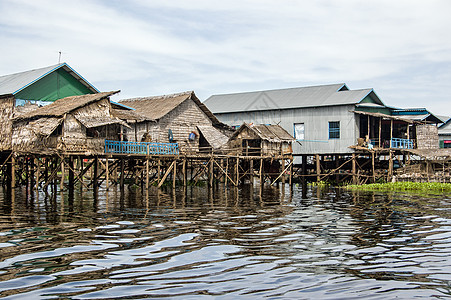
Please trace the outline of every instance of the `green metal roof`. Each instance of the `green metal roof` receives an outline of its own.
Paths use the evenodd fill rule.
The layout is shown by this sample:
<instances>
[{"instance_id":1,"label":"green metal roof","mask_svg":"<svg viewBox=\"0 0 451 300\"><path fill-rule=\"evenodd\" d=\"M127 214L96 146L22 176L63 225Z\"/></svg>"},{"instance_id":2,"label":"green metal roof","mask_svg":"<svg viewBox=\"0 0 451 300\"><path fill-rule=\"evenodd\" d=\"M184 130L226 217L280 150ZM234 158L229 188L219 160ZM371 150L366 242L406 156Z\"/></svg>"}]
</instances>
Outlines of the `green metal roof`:
<instances>
[{"instance_id":1,"label":"green metal roof","mask_svg":"<svg viewBox=\"0 0 451 300\"><path fill-rule=\"evenodd\" d=\"M48 67L2 76L0 76L0 94L13 94L18 99L33 100L52 101L69 96L87 94L98 93L99 91L66 63L62 63Z\"/></svg>"}]
</instances>

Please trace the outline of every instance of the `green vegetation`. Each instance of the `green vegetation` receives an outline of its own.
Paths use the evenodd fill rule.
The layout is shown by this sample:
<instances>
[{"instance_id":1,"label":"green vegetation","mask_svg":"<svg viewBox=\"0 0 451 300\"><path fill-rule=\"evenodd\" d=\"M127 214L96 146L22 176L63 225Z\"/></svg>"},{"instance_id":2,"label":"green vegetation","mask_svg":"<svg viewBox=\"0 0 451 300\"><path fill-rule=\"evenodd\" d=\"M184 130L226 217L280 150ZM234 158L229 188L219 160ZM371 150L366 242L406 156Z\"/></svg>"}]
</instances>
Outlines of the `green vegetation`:
<instances>
[{"instance_id":1,"label":"green vegetation","mask_svg":"<svg viewBox=\"0 0 451 300\"><path fill-rule=\"evenodd\" d=\"M352 189L372 191L418 191L423 192L427 191L434 192L451 192L451 183L424 182L391 182L387 183L379 183L360 185L348 185L343 187L347 189Z\"/></svg>"}]
</instances>

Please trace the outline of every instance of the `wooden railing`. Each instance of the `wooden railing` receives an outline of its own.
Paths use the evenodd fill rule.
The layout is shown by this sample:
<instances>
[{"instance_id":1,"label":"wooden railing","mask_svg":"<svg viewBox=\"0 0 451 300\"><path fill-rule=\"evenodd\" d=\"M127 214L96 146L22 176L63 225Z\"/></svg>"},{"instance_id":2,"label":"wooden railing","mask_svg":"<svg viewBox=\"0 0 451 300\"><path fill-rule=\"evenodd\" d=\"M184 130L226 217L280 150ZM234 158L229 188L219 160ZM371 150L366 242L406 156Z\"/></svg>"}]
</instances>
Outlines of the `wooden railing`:
<instances>
[{"instance_id":1,"label":"wooden railing","mask_svg":"<svg viewBox=\"0 0 451 300\"><path fill-rule=\"evenodd\" d=\"M105 140L105 153L126 154L156 155L179 155L179 148L177 143L155 143L139 142L117 141Z\"/></svg>"}]
</instances>

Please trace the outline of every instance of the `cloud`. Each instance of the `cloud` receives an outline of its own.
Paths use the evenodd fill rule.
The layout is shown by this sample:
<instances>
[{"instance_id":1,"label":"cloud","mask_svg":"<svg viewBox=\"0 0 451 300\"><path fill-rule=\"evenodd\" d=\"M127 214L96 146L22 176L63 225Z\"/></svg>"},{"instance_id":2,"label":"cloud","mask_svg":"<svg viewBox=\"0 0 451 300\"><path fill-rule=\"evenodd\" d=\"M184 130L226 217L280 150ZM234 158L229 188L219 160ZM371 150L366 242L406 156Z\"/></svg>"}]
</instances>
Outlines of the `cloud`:
<instances>
[{"instance_id":1,"label":"cloud","mask_svg":"<svg viewBox=\"0 0 451 300\"><path fill-rule=\"evenodd\" d=\"M63 59L102 90L121 89L124 96L140 96L195 89L202 100L212 94L259 89L266 89L338 82L347 82L351 88L374 87L380 96L387 95L386 104L398 105L389 99L412 106L411 99L422 102L418 95L428 95L442 105L451 91L448 85L451 70L442 66L449 66L451 59L451 40L447 38L451 22L447 15L451 7L450 1L385 1L330 0L308 1L218 1L146 0L122 1L99 1L2 0L0 6L3 15L0 21L0 40L3 47L0 59L0 74L6 74L57 63L58 51L63 51Z\"/></svg>"}]
</instances>

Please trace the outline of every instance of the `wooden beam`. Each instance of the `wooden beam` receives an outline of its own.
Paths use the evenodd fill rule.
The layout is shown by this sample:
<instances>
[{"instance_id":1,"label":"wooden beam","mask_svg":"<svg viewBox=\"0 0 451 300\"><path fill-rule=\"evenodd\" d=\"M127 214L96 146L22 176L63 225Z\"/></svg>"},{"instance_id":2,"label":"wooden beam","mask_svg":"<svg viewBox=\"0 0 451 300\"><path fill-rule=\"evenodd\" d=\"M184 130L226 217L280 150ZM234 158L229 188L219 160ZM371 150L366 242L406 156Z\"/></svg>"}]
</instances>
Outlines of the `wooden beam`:
<instances>
[{"instance_id":1,"label":"wooden beam","mask_svg":"<svg viewBox=\"0 0 451 300\"><path fill-rule=\"evenodd\" d=\"M167 170L163 177L159 183L157 187L160 188L166 179L167 177L170 173L171 172L174 165L175 161L173 161Z\"/></svg>"}]
</instances>

